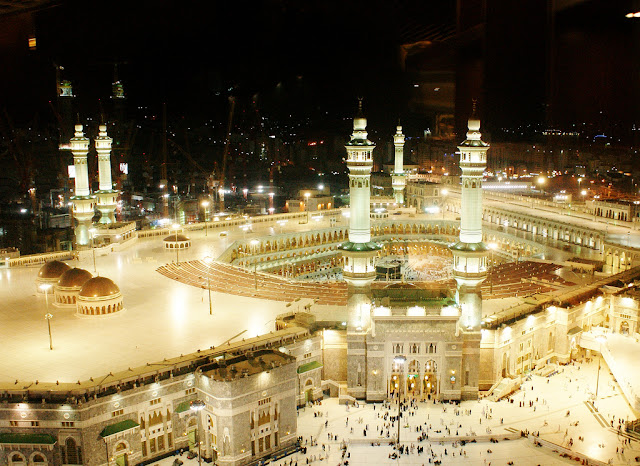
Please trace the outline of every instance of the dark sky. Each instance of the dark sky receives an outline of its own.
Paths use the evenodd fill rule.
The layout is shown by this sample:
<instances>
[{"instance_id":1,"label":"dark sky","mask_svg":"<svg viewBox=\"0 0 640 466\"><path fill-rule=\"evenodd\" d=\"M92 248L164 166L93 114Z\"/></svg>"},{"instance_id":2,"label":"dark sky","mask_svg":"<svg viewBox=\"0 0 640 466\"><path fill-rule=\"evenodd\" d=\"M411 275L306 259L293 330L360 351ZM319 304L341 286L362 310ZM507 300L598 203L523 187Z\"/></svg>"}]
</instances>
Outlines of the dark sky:
<instances>
[{"instance_id":1,"label":"dark sky","mask_svg":"<svg viewBox=\"0 0 640 466\"><path fill-rule=\"evenodd\" d=\"M349 116L353 112L356 96L363 96L372 125L387 127L403 114L412 84L400 70L398 48L410 31L456 22L456 0L374 0L136 1L86 1L54 0L50 7L30 14L0 16L0 105L17 121L28 121L36 114L49 116L47 103L55 94L54 62L65 66L65 77L73 82L79 109L84 115L98 112L98 99L109 98L114 61L122 62L118 69L129 100L133 104L157 107L166 100L172 112L224 119L228 92L246 99L254 96L265 111L284 114ZM607 0L582 0L557 15L552 42L543 32L528 42L525 33L519 42L541 52L538 66L527 66L534 56L524 48L509 52L509 31L522 31L531 15L500 7L506 0L487 0L497 18L492 24L504 24L510 27L500 27L493 68L486 75L491 81L481 85L495 93L491 104L510 122L531 120L533 113L540 114L550 104L554 123L568 124L584 119L599 123L636 121L638 115L640 19L628 21L622 14L632 1L621 0L613 5ZM39 48L33 53L26 49L26 36L35 30ZM533 99L528 81L540 82ZM532 103L535 112L527 110L522 100ZM544 86L552 68L552 84Z\"/></svg>"},{"instance_id":2,"label":"dark sky","mask_svg":"<svg viewBox=\"0 0 640 466\"><path fill-rule=\"evenodd\" d=\"M53 61L65 67L64 77L71 80L82 110L92 112L98 98L108 98L113 72L113 61L125 62L119 66L119 77L124 81L127 94L135 103L152 105L166 99L175 110L208 112L207 106L217 106L216 94L234 87L233 94L257 95L266 101L277 93L292 96L298 106L338 112L353 108L356 94L371 99L370 106L382 113L397 113L404 86L399 68L397 47L408 18L420 18L421 23L454 21L454 2L368 0L363 1L310 0L218 1L59 2L56 6L33 14L38 50L24 56L24 50L11 49L10 74L2 79L11 89L29 93L15 111L28 115L31 107L55 90ZM18 36L30 27L20 15L0 18L0 29L18 30ZM3 96L13 110L16 106L17 94Z\"/></svg>"}]
</instances>

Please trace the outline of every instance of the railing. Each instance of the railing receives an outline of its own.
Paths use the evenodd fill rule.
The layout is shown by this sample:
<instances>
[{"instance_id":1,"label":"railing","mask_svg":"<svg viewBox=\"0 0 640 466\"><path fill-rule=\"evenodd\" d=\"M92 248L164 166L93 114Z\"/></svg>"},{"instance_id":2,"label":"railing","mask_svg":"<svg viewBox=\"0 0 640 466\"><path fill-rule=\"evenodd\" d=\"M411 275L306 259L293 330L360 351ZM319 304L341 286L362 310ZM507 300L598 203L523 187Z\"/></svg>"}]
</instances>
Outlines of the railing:
<instances>
[{"instance_id":1,"label":"railing","mask_svg":"<svg viewBox=\"0 0 640 466\"><path fill-rule=\"evenodd\" d=\"M57 251L59 252L54 252L22 256L18 258L9 258L4 260L5 267L11 267L35 265L39 265L54 260L68 260L76 257L76 252L72 251Z\"/></svg>"}]
</instances>

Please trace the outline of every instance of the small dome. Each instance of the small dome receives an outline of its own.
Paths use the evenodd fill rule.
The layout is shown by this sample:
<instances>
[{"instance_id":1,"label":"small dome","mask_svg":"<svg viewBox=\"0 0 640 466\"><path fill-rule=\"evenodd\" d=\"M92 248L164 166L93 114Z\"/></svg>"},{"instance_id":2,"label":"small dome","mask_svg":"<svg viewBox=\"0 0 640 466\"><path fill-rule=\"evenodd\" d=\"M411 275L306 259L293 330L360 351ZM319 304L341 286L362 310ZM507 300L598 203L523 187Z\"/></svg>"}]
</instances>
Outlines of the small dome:
<instances>
[{"instance_id":1,"label":"small dome","mask_svg":"<svg viewBox=\"0 0 640 466\"><path fill-rule=\"evenodd\" d=\"M54 260L45 263L40 269L38 273L38 278L45 279L53 279L58 278L65 272L71 269L71 267L63 262Z\"/></svg>"},{"instance_id":2,"label":"small dome","mask_svg":"<svg viewBox=\"0 0 640 466\"><path fill-rule=\"evenodd\" d=\"M189 241L189 238L183 235L180 234L176 235L174 234L169 236L164 239L165 242L176 242Z\"/></svg>"},{"instance_id":3,"label":"small dome","mask_svg":"<svg viewBox=\"0 0 640 466\"><path fill-rule=\"evenodd\" d=\"M68 270L61 275L58 282L58 286L65 287L82 287L86 282L92 278L92 274L84 269L77 268L73 268Z\"/></svg>"},{"instance_id":4,"label":"small dome","mask_svg":"<svg viewBox=\"0 0 640 466\"><path fill-rule=\"evenodd\" d=\"M79 297L85 297L89 298L94 297L106 297L115 295L120 293L118 286L111 280L105 277L96 277L88 280L82 287L79 293Z\"/></svg>"}]
</instances>

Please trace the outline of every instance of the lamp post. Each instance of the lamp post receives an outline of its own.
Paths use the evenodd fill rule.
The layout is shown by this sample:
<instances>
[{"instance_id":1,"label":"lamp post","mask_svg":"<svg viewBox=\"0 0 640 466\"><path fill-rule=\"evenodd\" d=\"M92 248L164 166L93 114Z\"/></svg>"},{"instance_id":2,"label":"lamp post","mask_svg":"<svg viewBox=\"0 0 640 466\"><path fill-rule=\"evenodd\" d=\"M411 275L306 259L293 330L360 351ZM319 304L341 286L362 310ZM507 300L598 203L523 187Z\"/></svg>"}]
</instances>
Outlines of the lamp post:
<instances>
[{"instance_id":1,"label":"lamp post","mask_svg":"<svg viewBox=\"0 0 640 466\"><path fill-rule=\"evenodd\" d=\"M308 201L309 203L309 198L311 194L310 192L306 192L304 195L305 199L305 208L307 215L307 223L309 220L309 206Z\"/></svg>"},{"instance_id":2,"label":"lamp post","mask_svg":"<svg viewBox=\"0 0 640 466\"><path fill-rule=\"evenodd\" d=\"M445 201L447 194L448 196L448 191L447 189L443 189L441 190L442 198L442 218L444 221L445 213Z\"/></svg>"},{"instance_id":3,"label":"lamp post","mask_svg":"<svg viewBox=\"0 0 640 466\"><path fill-rule=\"evenodd\" d=\"M39 288L44 292L45 296L45 302L46 310L45 319L47 320L49 336L50 346L50 350L53 350L52 343L52 337L50 323L50 319L54 316L49 312L48 301L48 296L49 290L52 288L52 284L40 284Z\"/></svg>"},{"instance_id":4,"label":"lamp post","mask_svg":"<svg viewBox=\"0 0 640 466\"><path fill-rule=\"evenodd\" d=\"M44 317L45 317L46 320L48 325L48 329L50 345L50 350L53 350L52 341L52 335L51 330L50 321L53 316L51 313L46 313Z\"/></svg>"},{"instance_id":5,"label":"lamp post","mask_svg":"<svg viewBox=\"0 0 640 466\"><path fill-rule=\"evenodd\" d=\"M259 289L258 288L257 277L257 261L258 260L254 259L254 280L255 290ZM252 249L252 255L255 255L259 241L255 239L250 242Z\"/></svg>"},{"instance_id":6,"label":"lamp post","mask_svg":"<svg viewBox=\"0 0 640 466\"><path fill-rule=\"evenodd\" d=\"M205 403L200 400L195 400L190 402L190 409L196 413L197 419L197 439L196 439L198 446L198 455L199 465L201 466L202 462L201 451L200 430L201 420L200 415L200 411L205 407Z\"/></svg>"},{"instance_id":7,"label":"lamp post","mask_svg":"<svg viewBox=\"0 0 640 466\"><path fill-rule=\"evenodd\" d=\"M179 250L177 242L178 242L178 230L180 225L176 223L177 224L173 224L173 228L175 229L175 239L176 259L176 264L179 264Z\"/></svg>"},{"instance_id":8,"label":"lamp post","mask_svg":"<svg viewBox=\"0 0 640 466\"><path fill-rule=\"evenodd\" d=\"M205 216L204 220L205 224L205 236L209 235L208 234L208 225L209 207L210 203L208 200L204 200L200 203L205 209Z\"/></svg>"},{"instance_id":9,"label":"lamp post","mask_svg":"<svg viewBox=\"0 0 640 466\"><path fill-rule=\"evenodd\" d=\"M400 385L399 382L398 389L398 411L397 420L398 426L396 442L396 449L398 448L400 440L400 433L401 401L401 384L405 384L404 377ZM394 357L394 363L402 368L406 361L406 357L402 355ZM403 375L403 371L402 372Z\"/></svg>"},{"instance_id":10,"label":"lamp post","mask_svg":"<svg viewBox=\"0 0 640 466\"><path fill-rule=\"evenodd\" d=\"M211 263L213 259L209 256L208 256L204 258L204 262L206 263L208 267L207 274L207 283L208 291L209 307L210 315L212 315L212 303L211 298L210 277L210 271Z\"/></svg>"},{"instance_id":11,"label":"lamp post","mask_svg":"<svg viewBox=\"0 0 640 466\"><path fill-rule=\"evenodd\" d=\"M92 255L93 257L94 274L97 274L96 264L95 247L95 242L94 244L96 229L94 228L90 228L92 229L89 229L91 240Z\"/></svg>"},{"instance_id":12,"label":"lamp post","mask_svg":"<svg viewBox=\"0 0 640 466\"><path fill-rule=\"evenodd\" d=\"M492 269L494 266L494 251L497 247L497 244L492 242L488 244L488 245L490 252L490 263ZM492 296L493 292L493 279L492 272L489 276L490 288L490 293Z\"/></svg>"},{"instance_id":13,"label":"lamp post","mask_svg":"<svg viewBox=\"0 0 640 466\"><path fill-rule=\"evenodd\" d=\"M601 334L596 337L596 340L599 342L600 346L600 355L598 361L598 366L597 377L596 388L595 399L597 400L598 395L599 383L599 377L601 365L602 355L602 344L606 341L606 337L605 336Z\"/></svg>"}]
</instances>

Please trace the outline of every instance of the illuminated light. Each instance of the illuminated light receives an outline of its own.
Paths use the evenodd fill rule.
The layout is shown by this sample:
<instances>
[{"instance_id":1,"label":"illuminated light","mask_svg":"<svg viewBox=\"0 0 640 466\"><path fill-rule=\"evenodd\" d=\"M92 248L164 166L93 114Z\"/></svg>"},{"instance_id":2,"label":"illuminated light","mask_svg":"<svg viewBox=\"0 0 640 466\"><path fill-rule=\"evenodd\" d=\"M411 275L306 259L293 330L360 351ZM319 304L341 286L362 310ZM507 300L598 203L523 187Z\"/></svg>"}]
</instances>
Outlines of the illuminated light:
<instances>
[{"instance_id":1,"label":"illuminated light","mask_svg":"<svg viewBox=\"0 0 640 466\"><path fill-rule=\"evenodd\" d=\"M37 44L36 37L34 36L28 38L28 46L30 50L35 50Z\"/></svg>"}]
</instances>

